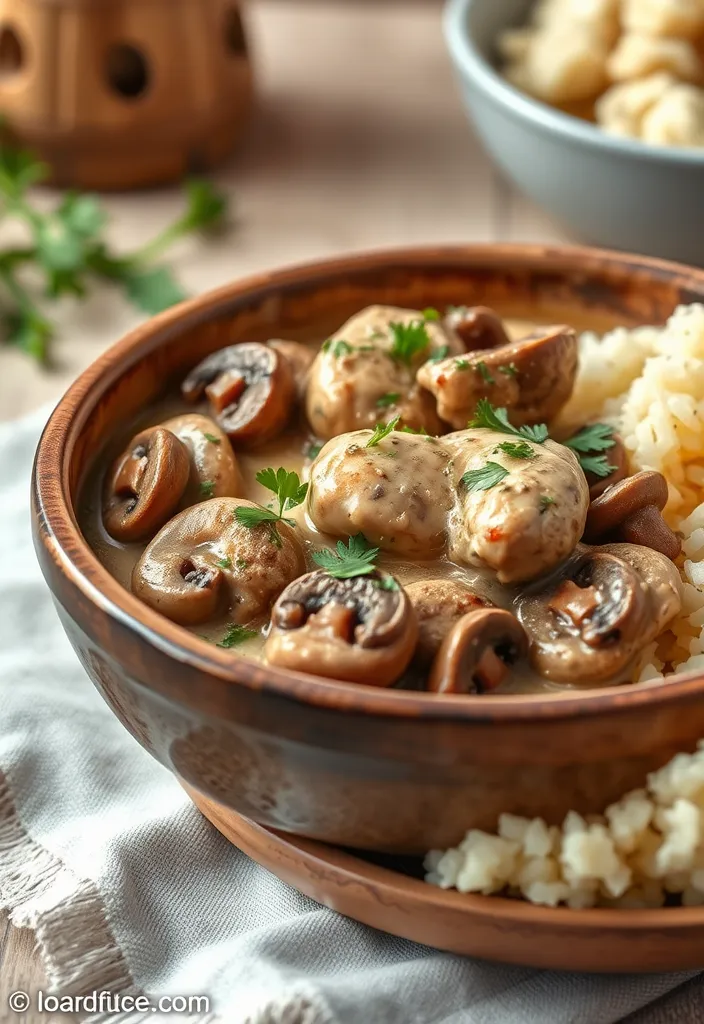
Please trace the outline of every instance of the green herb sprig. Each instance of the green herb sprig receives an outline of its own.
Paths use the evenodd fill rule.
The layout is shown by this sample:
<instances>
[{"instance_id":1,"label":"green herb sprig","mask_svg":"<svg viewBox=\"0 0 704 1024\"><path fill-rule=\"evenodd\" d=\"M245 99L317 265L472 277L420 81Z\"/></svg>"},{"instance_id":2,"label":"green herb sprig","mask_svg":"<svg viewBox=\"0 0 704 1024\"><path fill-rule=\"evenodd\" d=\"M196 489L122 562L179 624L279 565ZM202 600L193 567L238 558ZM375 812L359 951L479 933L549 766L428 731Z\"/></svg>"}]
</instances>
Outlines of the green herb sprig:
<instances>
[{"instance_id":1,"label":"green herb sprig","mask_svg":"<svg viewBox=\"0 0 704 1024\"><path fill-rule=\"evenodd\" d=\"M499 464L488 460L484 467L476 470L471 470L464 473L461 479L461 481L468 491L473 492L485 491L491 489L503 480L509 475L509 471Z\"/></svg>"},{"instance_id":2,"label":"green herb sprig","mask_svg":"<svg viewBox=\"0 0 704 1024\"><path fill-rule=\"evenodd\" d=\"M590 473L599 478L605 478L615 471L617 467L609 463L606 455L597 453L602 453L614 447L613 428L607 424L598 423L587 425L571 438L564 442L564 445L574 451L585 474Z\"/></svg>"},{"instance_id":3,"label":"green herb sprig","mask_svg":"<svg viewBox=\"0 0 704 1024\"><path fill-rule=\"evenodd\" d=\"M237 646L247 640L258 636L258 631L243 626L239 624L232 623L228 625L226 633L222 640L218 642L216 646L227 649Z\"/></svg>"},{"instance_id":4,"label":"green herb sprig","mask_svg":"<svg viewBox=\"0 0 704 1024\"><path fill-rule=\"evenodd\" d=\"M424 320L418 320L407 324L392 322L388 325L393 341L390 353L393 358L407 366L411 366L415 357L426 351L431 344Z\"/></svg>"},{"instance_id":5,"label":"green herb sprig","mask_svg":"<svg viewBox=\"0 0 704 1024\"><path fill-rule=\"evenodd\" d=\"M373 433L365 446L367 448L371 448L376 446L393 432L396 428L401 416L397 416L387 424L377 424Z\"/></svg>"},{"instance_id":6,"label":"green herb sprig","mask_svg":"<svg viewBox=\"0 0 704 1024\"><path fill-rule=\"evenodd\" d=\"M401 398L401 393L389 392L379 397L376 402L376 406L380 408L387 408L397 403Z\"/></svg>"},{"instance_id":7,"label":"green herb sprig","mask_svg":"<svg viewBox=\"0 0 704 1024\"><path fill-rule=\"evenodd\" d=\"M500 451L510 457L523 460L528 460L536 458L537 454L535 450L531 445L524 441L510 442L506 441L500 443L494 450L495 453Z\"/></svg>"},{"instance_id":8,"label":"green herb sprig","mask_svg":"<svg viewBox=\"0 0 704 1024\"><path fill-rule=\"evenodd\" d=\"M234 513L236 521L251 530L263 523L268 526L271 540L277 547L281 547L281 539L276 526L280 521L294 527L295 521L285 516L286 512L300 505L305 499L308 489L308 483L301 483L298 474L280 467L277 471L270 467L256 473L256 480L274 494L278 502L278 512L257 503L254 507L246 506L238 506Z\"/></svg>"},{"instance_id":9,"label":"green herb sprig","mask_svg":"<svg viewBox=\"0 0 704 1024\"><path fill-rule=\"evenodd\" d=\"M336 545L336 553L328 550L315 551L312 556L315 562L323 568L332 576L339 579L348 579L373 573L375 569L374 562L379 553L379 548L370 546L363 534L360 533L350 538L346 546L340 539Z\"/></svg>"},{"instance_id":10,"label":"green herb sprig","mask_svg":"<svg viewBox=\"0 0 704 1024\"><path fill-rule=\"evenodd\" d=\"M511 434L540 444L544 443L548 438L548 430L545 424L516 428L509 422L506 408L494 408L487 399L481 398L477 404L474 418L467 423L469 428L485 428L498 432Z\"/></svg>"},{"instance_id":11,"label":"green herb sprig","mask_svg":"<svg viewBox=\"0 0 704 1024\"><path fill-rule=\"evenodd\" d=\"M39 270L45 299L54 300L66 295L85 299L92 279L101 279L119 286L130 301L146 314L155 314L182 300L186 295L169 269L158 262L172 245L186 235L214 229L222 225L227 211L227 200L206 181L192 180L185 184L186 208L180 217L149 242L131 253L118 255L111 250L104 238L107 215L98 198L86 193L68 192L57 206L48 213L34 205L29 194L30 187L46 179L50 170L30 152L15 148L0 138L0 216L21 223L29 237L27 244L0 249L0 319L5 342L20 349L41 363L47 363L55 328L33 290L31 272Z\"/></svg>"}]
</instances>

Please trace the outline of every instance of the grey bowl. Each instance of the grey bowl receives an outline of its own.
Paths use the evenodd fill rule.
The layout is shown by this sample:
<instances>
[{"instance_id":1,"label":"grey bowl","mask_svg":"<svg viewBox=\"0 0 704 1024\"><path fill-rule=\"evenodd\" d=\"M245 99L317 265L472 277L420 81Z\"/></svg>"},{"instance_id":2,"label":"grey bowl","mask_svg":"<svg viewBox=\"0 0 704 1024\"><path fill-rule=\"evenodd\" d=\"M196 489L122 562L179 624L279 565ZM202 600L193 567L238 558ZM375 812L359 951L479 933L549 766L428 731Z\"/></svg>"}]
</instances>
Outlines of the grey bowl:
<instances>
[{"instance_id":1,"label":"grey bowl","mask_svg":"<svg viewBox=\"0 0 704 1024\"><path fill-rule=\"evenodd\" d=\"M495 39L503 28L522 23L530 6L529 0L448 0L444 16L445 37L461 84L464 100L477 131L491 156L517 187L585 240L597 244L704 265L704 151L684 148L668 149L610 136L592 124L559 112L525 95L504 81L493 65Z\"/></svg>"}]
</instances>

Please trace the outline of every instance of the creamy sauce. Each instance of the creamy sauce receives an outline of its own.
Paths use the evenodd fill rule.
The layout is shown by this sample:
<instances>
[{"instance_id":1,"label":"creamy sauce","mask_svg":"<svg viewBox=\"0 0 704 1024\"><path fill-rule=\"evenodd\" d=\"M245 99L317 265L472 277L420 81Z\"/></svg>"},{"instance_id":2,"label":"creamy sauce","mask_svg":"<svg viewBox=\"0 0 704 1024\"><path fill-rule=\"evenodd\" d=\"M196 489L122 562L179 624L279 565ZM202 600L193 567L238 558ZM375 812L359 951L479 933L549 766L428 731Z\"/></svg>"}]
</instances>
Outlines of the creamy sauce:
<instances>
[{"instance_id":1,"label":"creamy sauce","mask_svg":"<svg viewBox=\"0 0 704 1024\"><path fill-rule=\"evenodd\" d=\"M78 512L82 530L87 541L105 567L120 584L129 590L132 570L147 544L120 544L108 535L103 525L101 511L101 493L106 470L132 437L139 431L185 412L210 413L207 401L189 406L176 396L156 404L128 425L106 448L88 476L82 489ZM268 466L294 470L306 480L310 460L307 455L311 446L321 443L311 435L302 411L280 438L249 451L236 450L236 456L244 481L244 492L238 496L266 505L273 496L255 480L257 471ZM434 578L452 578L467 584L476 593L488 599L498 607L515 609L522 593L517 588L500 584L492 571L456 565L443 556L426 562L407 560L382 552L377 560L379 567L393 574L402 585ZM504 693L524 693L549 692L557 696L585 690L551 682L536 674L526 665L522 665L499 690ZM324 547L333 548L337 540L317 531L302 505L286 514L296 521L298 534L304 547L308 571L319 569L312 557L313 552ZM230 617L225 616L219 620L195 627L190 631L206 640L217 644L225 635ZM238 645L235 653L261 659L265 640L266 622L252 624L260 628L259 635ZM517 338L530 332L536 324L527 321L509 320L505 323L512 337ZM563 565L558 574L564 574L567 567Z\"/></svg>"}]
</instances>

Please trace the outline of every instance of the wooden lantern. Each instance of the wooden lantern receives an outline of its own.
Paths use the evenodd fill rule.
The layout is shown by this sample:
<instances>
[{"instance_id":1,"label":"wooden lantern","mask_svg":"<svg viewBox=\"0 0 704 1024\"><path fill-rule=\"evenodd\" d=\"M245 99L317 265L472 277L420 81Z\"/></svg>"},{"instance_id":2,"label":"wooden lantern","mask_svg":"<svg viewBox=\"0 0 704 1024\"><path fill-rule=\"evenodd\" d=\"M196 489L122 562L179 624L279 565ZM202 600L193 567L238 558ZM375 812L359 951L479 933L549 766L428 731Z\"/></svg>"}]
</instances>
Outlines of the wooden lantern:
<instances>
[{"instance_id":1,"label":"wooden lantern","mask_svg":"<svg viewBox=\"0 0 704 1024\"><path fill-rule=\"evenodd\" d=\"M245 122L252 101L252 75L239 3L234 0L0 0L0 107L14 136L38 153L51 167L54 184L97 189L124 189L163 182L210 167L228 154Z\"/></svg>"}]
</instances>

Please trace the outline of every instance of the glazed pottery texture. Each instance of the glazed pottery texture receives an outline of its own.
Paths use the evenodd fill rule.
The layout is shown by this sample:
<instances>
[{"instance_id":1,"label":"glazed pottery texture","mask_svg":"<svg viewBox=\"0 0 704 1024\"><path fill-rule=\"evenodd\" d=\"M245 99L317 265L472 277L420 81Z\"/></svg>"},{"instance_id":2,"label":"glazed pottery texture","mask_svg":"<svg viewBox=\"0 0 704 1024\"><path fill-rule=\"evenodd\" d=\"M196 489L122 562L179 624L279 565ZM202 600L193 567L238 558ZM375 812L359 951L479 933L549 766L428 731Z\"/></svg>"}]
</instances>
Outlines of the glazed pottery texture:
<instances>
[{"instance_id":1,"label":"glazed pottery texture","mask_svg":"<svg viewBox=\"0 0 704 1024\"><path fill-rule=\"evenodd\" d=\"M441 696L338 683L270 667L208 644L147 608L114 580L85 543L76 522L81 482L111 436L137 413L172 389L201 358L226 344L280 337L321 339L354 312L373 302L411 307L487 304L504 315L534 320L597 321L604 327L663 322L677 304L704 301L704 273L670 264L590 250L516 246L479 246L377 253L314 264L238 282L169 311L133 332L99 359L76 381L50 418L38 449L33 484L36 550L62 622L85 669L117 716L145 748L199 793L264 825L346 846L410 853L456 844L468 827L494 828L503 810L558 822L570 807L584 813L597 810L644 781L645 774L704 736L704 677L690 675L671 682L559 696Z\"/></svg>"}]
</instances>

